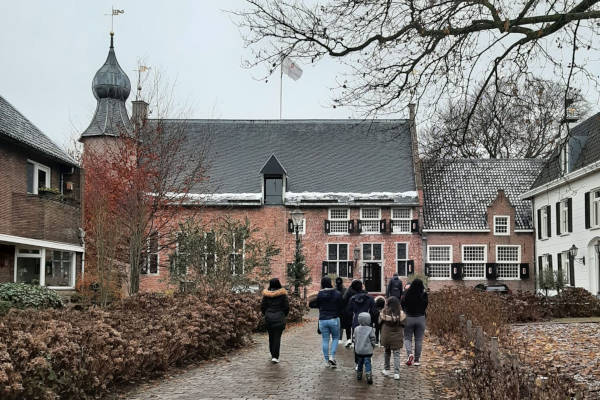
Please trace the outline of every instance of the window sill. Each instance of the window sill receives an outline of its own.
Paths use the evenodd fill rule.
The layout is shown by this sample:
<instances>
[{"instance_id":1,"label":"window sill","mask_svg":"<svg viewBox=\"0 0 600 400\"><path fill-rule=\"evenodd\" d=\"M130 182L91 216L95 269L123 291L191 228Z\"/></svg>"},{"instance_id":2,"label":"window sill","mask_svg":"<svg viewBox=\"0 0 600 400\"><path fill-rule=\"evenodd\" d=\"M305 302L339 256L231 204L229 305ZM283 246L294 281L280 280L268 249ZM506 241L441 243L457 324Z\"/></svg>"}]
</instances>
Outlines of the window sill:
<instances>
[{"instance_id":1,"label":"window sill","mask_svg":"<svg viewBox=\"0 0 600 400\"><path fill-rule=\"evenodd\" d=\"M498 277L497 279L496 277L496 280L501 281L512 281L525 280L527 279L515 278L502 278Z\"/></svg>"},{"instance_id":2,"label":"window sill","mask_svg":"<svg viewBox=\"0 0 600 400\"><path fill-rule=\"evenodd\" d=\"M331 232L327 234L330 236L348 236L349 234L348 232L344 233L331 233Z\"/></svg>"},{"instance_id":3,"label":"window sill","mask_svg":"<svg viewBox=\"0 0 600 400\"><path fill-rule=\"evenodd\" d=\"M382 233L380 232L362 232L359 234L364 235L379 235Z\"/></svg>"},{"instance_id":4,"label":"window sill","mask_svg":"<svg viewBox=\"0 0 600 400\"><path fill-rule=\"evenodd\" d=\"M565 232L567 233L562 233L558 236L560 237L563 237L571 235L570 234L570 232Z\"/></svg>"},{"instance_id":5,"label":"window sill","mask_svg":"<svg viewBox=\"0 0 600 400\"><path fill-rule=\"evenodd\" d=\"M589 230L600 230L600 226L593 226L595 227L590 227Z\"/></svg>"},{"instance_id":6,"label":"window sill","mask_svg":"<svg viewBox=\"0 0 600 400\"><path fill-rule=\"evenodd\" d=\"M537 240L541 241L547 241L550 239L547 237L545 237Z\"/></svg>"},{"instance_id":7,"label":"window sill","mask_svg":"<svg viewBox=\"0 0 600 400\"><path fill-rule=\"evenodd\" d=\"M463 277L462 280L469 281L475 281L486 280L486 277L484 276L482 277Z\"/></svg>"},{"instance_id":8,"label":"window sill","mask_svg":"<svg viewBox=\"0 0 600 400\"><path fill-rule=\"evenodd\" d=\"M452 281L452 278L450 277L429 277L429 280L434 281Z\"/></svg>"},{"instance_id":9,"label":"window sill","mask_svg":"<svg viewBox=\"0 0 600 400\"><path fill-rule=\"evenodd\" d=\"M492 235L497 236L510 236L510 233L495 233Z\"/></svg>"},{"instance_id":10,"label":"window sill","mask_svg":"<svg viewBox=\"0 0 600 400\"><path fill-rule=\"evenodd\" d=\"M414 233L409 231L408 231L406 232L391 232L391 234L396 235L409 235Z\"/></svg>"}]
</instances>

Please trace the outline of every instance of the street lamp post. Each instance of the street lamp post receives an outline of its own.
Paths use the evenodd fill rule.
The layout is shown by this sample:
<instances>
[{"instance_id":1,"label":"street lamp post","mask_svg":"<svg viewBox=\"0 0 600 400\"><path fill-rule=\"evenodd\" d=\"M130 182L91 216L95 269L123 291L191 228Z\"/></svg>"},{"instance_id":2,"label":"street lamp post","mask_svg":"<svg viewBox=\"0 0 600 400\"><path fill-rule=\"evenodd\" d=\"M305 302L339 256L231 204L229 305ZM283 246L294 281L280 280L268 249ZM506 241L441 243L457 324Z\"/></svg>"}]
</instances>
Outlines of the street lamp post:
<instances>
[{"instance_id":1,"label":"street lamp post","mask_svg":"<svg viewBox=\"0 0 600 400\"><path fill-rule=\"evenodd\" d=\"M291 216L294 227L296 238L296 244L295 263L298 259L300 248L299 228L302 225L304 214L300 209L296 209L291 212ZM296 280L294 289L297 296L299 296L299 285L297 282L297 275L295 278ZM306 292L306 287L305 290Z\"/></svg>"}]
</instances>

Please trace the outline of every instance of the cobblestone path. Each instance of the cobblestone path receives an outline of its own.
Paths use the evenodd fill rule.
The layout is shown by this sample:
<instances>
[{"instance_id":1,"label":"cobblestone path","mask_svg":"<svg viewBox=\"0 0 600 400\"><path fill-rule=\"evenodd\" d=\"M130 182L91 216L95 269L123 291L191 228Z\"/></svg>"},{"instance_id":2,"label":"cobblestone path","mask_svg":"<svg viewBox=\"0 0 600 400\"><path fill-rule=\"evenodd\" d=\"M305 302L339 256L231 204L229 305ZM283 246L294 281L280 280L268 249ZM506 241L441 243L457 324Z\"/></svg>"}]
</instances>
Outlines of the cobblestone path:
<instances>
[{"instance_id":1,"label":"cobblestone path","mask_svg":"<svg viewBox=\"0 0 600 400\"><path fill-rule=\"evenodd\" d=\"M289 327L285 331L282 339L280 364L271 364L268 348L268 337L264 334L255 336L255 345L232 354L211 364L209 363L157 383L141 385L125 397L129 400L148 399L183 400L216 399L434 399L430 381L425 374L427 343L424 343L423 364L419 367L402 365L399 382L380 374L383 367L383 348L377 348L373 357L374 385L367 385L365 378L361 381L357 381L355 375L353 351L339 345L336 357L338 364L338 369L326 369L321 350L321 338L316 332L316 315L311 313L311 320L301 325Z\"/></svg>"}]
</instances>

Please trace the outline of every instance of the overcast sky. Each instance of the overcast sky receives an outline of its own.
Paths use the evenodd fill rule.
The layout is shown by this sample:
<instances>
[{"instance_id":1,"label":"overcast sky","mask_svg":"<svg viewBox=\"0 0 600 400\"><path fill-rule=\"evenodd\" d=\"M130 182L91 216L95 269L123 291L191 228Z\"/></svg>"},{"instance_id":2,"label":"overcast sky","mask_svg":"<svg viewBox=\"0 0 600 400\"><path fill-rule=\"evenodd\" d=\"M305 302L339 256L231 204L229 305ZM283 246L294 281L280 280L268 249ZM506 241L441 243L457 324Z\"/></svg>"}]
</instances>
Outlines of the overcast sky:
<instances>
[{"instance_id":1,"label":"overcast sky","mask_svg":"<svg viewBox=\"0 0 600 400\"><path fill-rule=\"evenodd\" d=\"M174 95L177 106L190 110L192 118L236 118L267 119L279 117L279 76L267 82L255 80L264 71L243 69L240 62L247 53L238 30L225 10L238 9L244 6L243 0L167 1L148 0L80 1L10 1L0 0L0 24L4 32L0 37L0 94L59 145L66 146L72 137L77 137L89 124L96 105L91 89L92 77L106 59L109 45L110 17L111 5L126 12L115 18L115 48L118 61L135 88L136 80L135 70L139 59L160 72L174 87ZM348 109L333 109L329 106L336 73L342 70L337 63L325 60L316 66L303 66L304 74L299 81L284 80L283 118L348 118L352 111ZM129 101L134 98L133 89Z\"/></svg>"}]
</instances>

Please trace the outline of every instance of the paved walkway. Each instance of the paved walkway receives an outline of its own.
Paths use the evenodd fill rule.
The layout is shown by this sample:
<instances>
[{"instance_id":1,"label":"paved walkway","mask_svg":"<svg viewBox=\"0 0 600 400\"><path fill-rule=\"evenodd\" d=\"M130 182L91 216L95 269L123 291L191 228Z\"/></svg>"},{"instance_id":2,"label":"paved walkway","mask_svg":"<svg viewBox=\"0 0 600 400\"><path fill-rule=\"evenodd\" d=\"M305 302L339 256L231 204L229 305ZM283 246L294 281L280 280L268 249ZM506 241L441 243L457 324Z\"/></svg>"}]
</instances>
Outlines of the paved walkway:
<instances>
[{"instance_id":1,"label":"paved walkway","mask_svg":"<svg viewBox=\"0 0 600 400\"><path fill-rule=\"evenodd\" d=\"M300 399L434 399L433 392L425 373L426 369L426 361L419 367L402 365L400 381L385 377L380 373L383 366L383 348L376 349L373 359L374 385L367 385L365 378L361 381L356 381L355 375L353 351L339 345L336 357L338 364L338 369L325 368L321 351L321 337L317 335L315 314L311 313L311 320L299 326L289 327L284 333L282 340L281 364L271 364L268 349L268 338L265 334L255 335L256 345L231 354L226 358L192 369L158 384L152 383L140 386L126 397L130 400L153 399L179 400L188 399ZM426 354L427 343L423 352Z\"/></svg>"}]
</instances>

